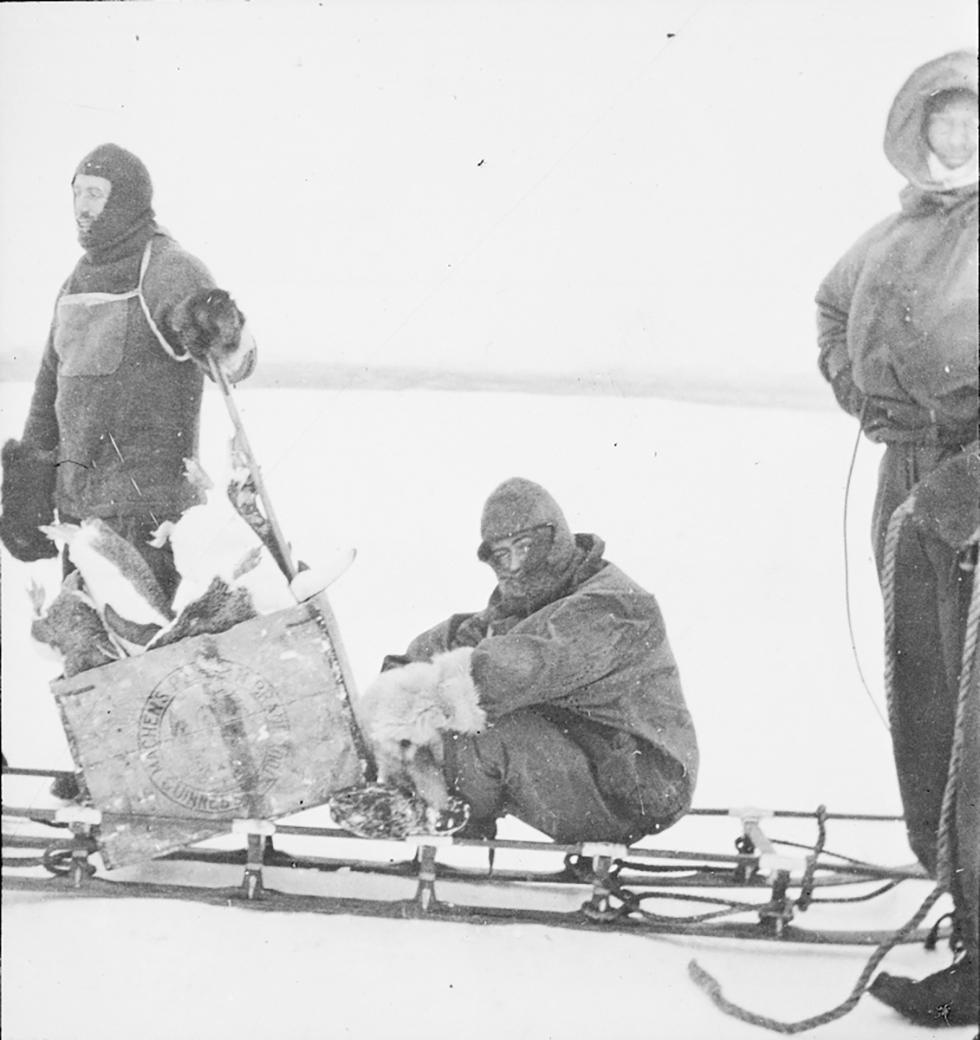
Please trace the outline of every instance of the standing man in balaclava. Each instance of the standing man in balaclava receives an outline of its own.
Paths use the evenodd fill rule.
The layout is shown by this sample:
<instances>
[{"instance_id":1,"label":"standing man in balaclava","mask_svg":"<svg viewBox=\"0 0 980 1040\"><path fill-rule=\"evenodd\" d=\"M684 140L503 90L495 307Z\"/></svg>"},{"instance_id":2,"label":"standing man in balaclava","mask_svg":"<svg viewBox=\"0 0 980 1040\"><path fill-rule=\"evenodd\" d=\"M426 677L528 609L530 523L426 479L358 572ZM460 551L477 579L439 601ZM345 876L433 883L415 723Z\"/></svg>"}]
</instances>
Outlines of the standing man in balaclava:
<instances>
[{"instance_id":1,"label":"standing man in balaclava","mask_svg":"<svg viewBox=\"0 0 980 1040\"><path fill-rule=\"evenodd\" d=\"M980 653L967 637L980 534L980 455L978 451L978 101L976 52L955 52L936 59L914 71L897 95L887 119L885 155L908 182L901 194L901 210L866 232L829 273L818 291L820 366L843 409L860 420L864 435L883 446L873 524L873 541L883 595L888 646L890 728L909 841L918 859L934 877L947 870L955 908L954 963L921 980L880 974L870 991L909 1020L930 1026L977 1023L980 986L978 902L980 898Z\"/></svg>"},{"instance_id":2,"label":"standing man in balaclava","mask_svg":"<svg viewBox=\"0 0 980 1040\"><path fill-rule=\"evenodd\" d=\"M213 355L233 382L245 377L254 365L254 344L239 310L227 293L217 289L205 265L182 249L155 221L149 172L135 155L114 144L102 144L80 161L72 179L76 226L84 253L60 291L22 438L3 447L3 514L0 518L0 539L15 558L27 562L57 555L53 544L37 527L52 521L55 507L63 523L99 517L141 552L164 592L171 600L179 580L169 545L157 549L148 544L153 530L200 501L200 493L187 479L183 460L197 456L203 376Z\"/></svg>"},{"instance_id":3,"label":"standing man in balaclava","mask_svg":"<svg viewBox=\"0 0 980 1040\"><path fill-rule=\"evenodd\" d=\"M698 754L694 728L682 694L678 672L656 599L604 558L604 542L594 534L573 534L559 506L543 487L522 477L506 480L489 497L483 509L478 557L491 567L498 581L486 608L476 613L458 614L416 638L403 656L387 658L380 681L397 694L398 675L404 666L468 647L468 678L487 723L481 731L447 734L444 743L444 774L450 790L472 810L464 836L494 836L497 819L509 812L559 842L594 841L628 842L667 828L689 810L697 774Z\"/></svg>"}]
</instances>

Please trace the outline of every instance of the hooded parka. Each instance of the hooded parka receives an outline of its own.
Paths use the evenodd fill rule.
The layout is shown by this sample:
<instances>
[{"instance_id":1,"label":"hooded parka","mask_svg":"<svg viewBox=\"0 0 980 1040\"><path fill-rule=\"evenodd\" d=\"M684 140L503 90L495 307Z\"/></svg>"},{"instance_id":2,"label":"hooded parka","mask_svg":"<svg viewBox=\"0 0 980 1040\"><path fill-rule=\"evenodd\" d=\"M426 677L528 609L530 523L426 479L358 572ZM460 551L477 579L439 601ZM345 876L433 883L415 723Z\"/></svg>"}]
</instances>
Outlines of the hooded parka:
<instances>
[{"instance_id":1,"label":"hooded parka","mask_svg":"<svg viewBox=\"0 0 980 1040\"><path fill-rule=\"evenodd\" d=\"M866 232L826 276L817 294L820 367L827 380L850 382L858 392L850 396L852 414L863 413L864 430L872 440L957 448L976 438L977 399L978 253L978 198L976 181L958 188L945 189L931 173L923 129L930 100L942 91L967 89L977 94L977 54L957 51L924 65L909 78L895 99L887 123L884 148L889 161L909 181L900 196L901 210Z\"/></svg>"},{"instance_id":2,"label":"hooded parka","mask_svg":"<svg viewBox=\"0 0 980 1040\"><path fill-rule=\"evenodd\" d=\"M937 838L953 743L968 613L976 563L976 531L980 522L976 477L978 390L977 179L951 189L935 178L936 157L930 157L925 120L937 94L964 89L977 96L977 54L956 51L916 69L899 92L887 120L885 155L909 181L901 195L902 210L866 233L841 259L821 285L817 297L821 369L845 410L860 417L865 434L887 446L881 461L872 535L891 634L890 728L909 841L920 862L933 874L937 867ZM977 964L977 855L980 848L980 804L977 799L978 743L974 730L978 691L976 663L957 807L952 887L958 935ZM947 531L967 532L965 537L949 538ZM887 537L894 516L894 538Z\"/></svg>"},{"instance_id":3,"label":"hooded parka","mask_svg":"<svg viewBox=\"0 0 980 1040\"><path fill-rule=\"evenodd\" d=\"M656 599L604 557L604 541L593 534L571 535L556 506L548 522L556 530L552 548L541 569L551 575L546 596L542 580L530 583L539 595L524 609L498 585L483 612L456 615L414 639L404 657L387 659L387 665L430 659L436 652L472 645L471 673L491 725L487 734L457 740L448 757L460 773L459 758L468 757L493 769L495 755L513 762L519 754L515 744L533 732L528 770L546 771L553 765L569 790L574 781L564 776L565 763L547 758L565 756L560 737L549 750L544 723L554 726L584 754L602 796L624 822L620 834L590 832L588 822L574 827L575 806L568 806L561 825L550 829L539 820L548 817L548 806L511 805L512 810L536 826L561 839L614 838L652 832L673 823L689 808L698 770L698 749L693 723L684 700L677 667ZM501 486L487 504L491 506L518 483L533 490L535 507L546 493L536 485L516 479ZM485 511L480 557L485 560L488 530ZM545 799L562 799L563 793L556 783ZM510 727L505 741L494 736L494 728ZM469 800L480 802L480 791L463 791ZM542 520L538 508L531 508L531 524ZM654 763L648 771L634 767L647 761ZM512 786L524 786L525 777L517 777ZM494 742L505 745L488 753Z\"/></svg>"}]
</instances>

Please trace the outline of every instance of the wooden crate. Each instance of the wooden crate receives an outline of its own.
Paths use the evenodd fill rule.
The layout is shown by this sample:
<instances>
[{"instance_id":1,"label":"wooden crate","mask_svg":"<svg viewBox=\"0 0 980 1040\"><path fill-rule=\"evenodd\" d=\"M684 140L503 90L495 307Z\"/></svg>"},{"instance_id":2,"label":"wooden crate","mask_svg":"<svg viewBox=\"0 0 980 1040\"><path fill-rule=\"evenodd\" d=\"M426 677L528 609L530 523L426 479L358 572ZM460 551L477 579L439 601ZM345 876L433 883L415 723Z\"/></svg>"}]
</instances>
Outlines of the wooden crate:
<instances>
[{"instance_id":1,"label":"wooden crate","mask_svg":"<svg viewBox=\"0 0 980 1040\"><path fill-rule=\"evenodd\" d=\"M361 781L365 766L351 715L346 663L331 616L305 604L244 622L221 634L197 636L51 684L85 792L104 816L97 838L107 868L125 866L228 831L235 818L276 818L324 803L334 791Z\"/></svg>"}]
</instances>

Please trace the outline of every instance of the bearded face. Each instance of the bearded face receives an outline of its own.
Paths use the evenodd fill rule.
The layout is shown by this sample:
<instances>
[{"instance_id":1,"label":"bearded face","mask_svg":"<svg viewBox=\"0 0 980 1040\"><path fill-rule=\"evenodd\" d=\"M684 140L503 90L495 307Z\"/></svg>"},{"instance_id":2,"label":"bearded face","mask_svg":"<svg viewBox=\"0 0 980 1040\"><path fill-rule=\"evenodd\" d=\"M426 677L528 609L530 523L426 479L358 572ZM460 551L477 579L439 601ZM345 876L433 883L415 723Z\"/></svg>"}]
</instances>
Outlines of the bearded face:
<instances>
[{"instance_id":1,"label":"bearded face","mask_svg":"<svg viewBox=\"0 0 980 1040\"><path fill-rule=\"evenodd\" d=\"M110 181L104 177L82 174L77 174L72 185L74 214L80 244L85 248L91 243L93 226L104 210L109 198L112 186Z\"/></svg>"},{"instance_id":2,"label":"bearded face","mask_svg":"<svg viewBox=\"0 0 980 1040\"><path fill-rule=\"evenodd\" d=\"M74 216L80 244L92 256L100 256L136 232L151 225L154 217L152 206L152 183L146 167L138 157L112 143L99 146L82 159L75 171L72 181Z\"/></svg>"},{"instance_id":3,"label":"bearded face","mask_svg":"<svg viewBox=\"0 0 980 1040\"><path fill-rule=\"evenodd\" d=\"M481 519L482 541L478 550L478 558L491 566L497 578L499 606L506 614L525 617L561 595L575 557L575 541L560 507L543 487L525 478L514 477L505 481L494 490L485 503Z\"/></svg>"},{"instance_id":4,"label":"bearded face","mask_svg":"<svg viewBox=\"0 0 980 1040\"><path fill-rule=\"evenodd\" d=\"M555 527L551 524L540 524L511 535L482 543L478 556L490 565L496 575L503 606L506 611L521 615L527 615L554 599L567 578L567 569L571 557L566 546L557 544Z\"/></svg>"}]
</instances>

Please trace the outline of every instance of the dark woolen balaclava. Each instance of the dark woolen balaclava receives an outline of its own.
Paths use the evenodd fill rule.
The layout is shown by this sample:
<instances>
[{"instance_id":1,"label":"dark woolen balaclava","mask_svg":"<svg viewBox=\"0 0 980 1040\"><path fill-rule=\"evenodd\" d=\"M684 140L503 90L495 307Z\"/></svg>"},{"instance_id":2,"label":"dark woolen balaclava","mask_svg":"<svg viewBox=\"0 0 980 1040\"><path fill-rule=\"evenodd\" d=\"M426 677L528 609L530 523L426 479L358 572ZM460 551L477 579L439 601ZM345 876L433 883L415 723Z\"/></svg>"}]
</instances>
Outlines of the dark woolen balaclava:
<instances>
[{"instance_id":1,"label":"dark woolen balaclava","mask_svg":"<svg viewBox=\"0 0 980 1040\"><path fill-rule=\"evenodd\" d=\"M575 539L559 506L543 487L527 479L516 477L503 482L491 493L484 506L481 522L482 542L478 551L479 558L492 566L491 545L496 540L531 532L539 541L540 550L529 553L522 568L514 576L496 571L502 611L526 616L560 596L569 578L576 556Z\"/></svg>"},{"instance_id":2,"label":"dark woolen balaclava","mask_svg":"<svg viewBox=\"0 0 980 1040\"><path fill-rule=\"evenodd\" d=\"M115 144L109 143L99 146L87 155L76 168L73 178L81 174L102 177L111 182L111 189L106 206L87 232L80 235L80 240L89 260L96 264L109 262L141 250L155 225L152 204L152 184L148 170L137 156Z\"/></svg>"}]
</instances>

